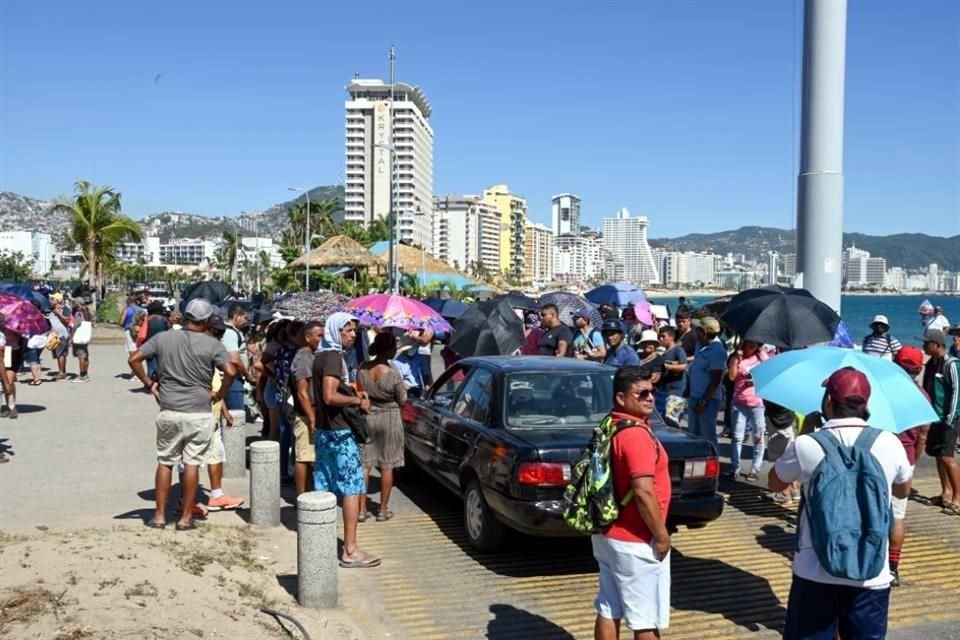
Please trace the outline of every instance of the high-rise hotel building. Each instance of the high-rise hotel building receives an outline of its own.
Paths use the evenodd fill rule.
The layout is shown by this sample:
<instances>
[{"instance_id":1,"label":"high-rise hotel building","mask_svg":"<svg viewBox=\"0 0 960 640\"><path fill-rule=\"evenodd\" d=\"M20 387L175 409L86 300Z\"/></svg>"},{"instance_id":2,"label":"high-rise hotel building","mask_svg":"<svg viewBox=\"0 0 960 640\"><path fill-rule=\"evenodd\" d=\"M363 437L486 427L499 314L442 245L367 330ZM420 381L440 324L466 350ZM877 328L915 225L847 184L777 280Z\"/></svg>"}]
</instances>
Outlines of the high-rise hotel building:
<instances>
[{"instance_id":1,"label":"high-rise hotel building","mask_svg":"<svg viewBox=\"0 0 960 640\"><path fill-rule=\"evenodd\" d=\"M398 239L424 246L429 253L433 253L433 131L429 121L431 114L430 104L419 88L400 82L393 84L393 107L391 111L391 85L380 80L355 78L347 87L349 98L346 103L345 220L368 226L373 219L386 217L390 210L391 143L395 147L393 208L397 216Z\"/></svg>"}]
</instances>

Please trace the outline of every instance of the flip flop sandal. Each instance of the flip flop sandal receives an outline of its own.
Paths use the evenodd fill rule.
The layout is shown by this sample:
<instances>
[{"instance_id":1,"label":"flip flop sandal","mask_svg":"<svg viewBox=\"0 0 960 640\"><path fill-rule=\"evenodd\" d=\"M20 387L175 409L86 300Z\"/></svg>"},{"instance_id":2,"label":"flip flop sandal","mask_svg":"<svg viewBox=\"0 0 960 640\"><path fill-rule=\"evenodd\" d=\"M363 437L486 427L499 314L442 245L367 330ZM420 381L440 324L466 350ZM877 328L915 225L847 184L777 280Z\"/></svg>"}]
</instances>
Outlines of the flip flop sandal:
<instances>
[{"instance_id":1,"label":"flip flop sandal","mask_svg":"<svg viewBox=\"0 0 960 640\"><path fill-rule=\"evenodd\" d=\"M394 512L387 510L378 514L376 518L376 522L383 522L391 520L394 516Z\"/></svg>"},{"instance_id":2,"label":"flip flop sandal","mask_svg":"<svg viewBox=\"0 0 960 640\"><path fill-rule=\"evenodd\" d=\"M175 527L175 530L179 532L184 531L188 531L195 530L200 528L196 521L191 521L189 525L184 525L178 522Z\"/></svg>"},{"instance_id":3,"label":"flip flop sandal","mask_svg":"<svg viewBox=\"0 0 960 640\"><path fill-rule=\"evenodd\" d=\"M166 525L166 522L156 522L152 520L149 520L144 523L146 527L154 529L165 529Z\"/></svg>"},{"instance_id":4,"label":"flip flop sandal","mask_svg":"<svg viewBox=\"0 0 960 640\"><path fill-rule=\"evenodd\" d=\"M372 517L373 517L371 513L369 512L363 512L358 515L358 522L362 523L365 522Z\"/></svg>"},{"instance_id":5,"label":"flip flop sandal","mask_svg":"<svg viewBox=\"0 0 960 640\"><path fill-rule=\"evenodd\" d=\"M36 381L32 381L28 383L28 386L40 386L42 383L43 382L38 380Z\"/></svg>"},{"instance_id":6,"label":"flip flop sandal","mask_svg":"<svg viewBox=\"0 0 960 640\"><path fill-rule=\"evenodd\" d=\"M942 496L935 496L931 497L917 496L916 501L926 506L941 507L941 508L945 506Z\"/></svg>"},{"instance_id":7,"label":"flip flop sandal","mask_svg":"<svg viewBox=\"0 0 960 640\"><path fill-rule=\"evenodd\" d=\"M355 558L348 560L342 557L339 562L340 567L349 569L354 568L373 568L379 566L382 560L366 553L362 553Z\"/></svg>"},{"instance_id":8,"label":"flip flop sandal","mask_svg":"<svg viewBox=\"0 0 960 640\"><path fill-rule=\"evenodd\" d=\"M942 513L950 515L955 515L960 516L960 505L948 502L944 502L943 505Z\"/></svg>"}]
</instances>

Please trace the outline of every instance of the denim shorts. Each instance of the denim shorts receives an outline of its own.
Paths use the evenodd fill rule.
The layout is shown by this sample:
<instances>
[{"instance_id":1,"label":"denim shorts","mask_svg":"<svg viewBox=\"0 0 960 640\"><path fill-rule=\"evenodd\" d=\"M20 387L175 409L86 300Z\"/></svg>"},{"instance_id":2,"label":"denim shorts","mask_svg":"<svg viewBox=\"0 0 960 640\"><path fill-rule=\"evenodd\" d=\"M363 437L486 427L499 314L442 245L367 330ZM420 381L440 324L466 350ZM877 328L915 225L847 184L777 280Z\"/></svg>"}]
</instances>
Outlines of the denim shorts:
<instances>
[{"instance_id":1,"label":"denim shorts","mask_svg":"<svg viewBox=\"0 0 960 640\"><path fill-rule=\"evenodd\" d=\"M334 431L326 430L317 430L315 434L316 459L314 463L314 483L316 491L328 491L341 498L347 496L360 495L366 492L363 469L359 449L351 431L347 429Z\"/></svg>"},{"instance_id":2,"label":"denim shorts","mask_svg":"<svg viewBox=\"0 0 960 640\"><path fill-rule=\"evenodd\" d=\"M41 356L43 349L27 349L25 353L25 362L32 365L41 363Z\"/></svg>"},{"instance_id":3,"label":"denim shorts","mask_svg":"<svg viewBox=\"0 0 960 640\"><path fill-rule=\"evenodd\" d=\"M233 383L224 398L227 409L233 411L243 411L245 407L244 402L244 384L242 379L234 379Z\"/></svg>"}]
</instances>

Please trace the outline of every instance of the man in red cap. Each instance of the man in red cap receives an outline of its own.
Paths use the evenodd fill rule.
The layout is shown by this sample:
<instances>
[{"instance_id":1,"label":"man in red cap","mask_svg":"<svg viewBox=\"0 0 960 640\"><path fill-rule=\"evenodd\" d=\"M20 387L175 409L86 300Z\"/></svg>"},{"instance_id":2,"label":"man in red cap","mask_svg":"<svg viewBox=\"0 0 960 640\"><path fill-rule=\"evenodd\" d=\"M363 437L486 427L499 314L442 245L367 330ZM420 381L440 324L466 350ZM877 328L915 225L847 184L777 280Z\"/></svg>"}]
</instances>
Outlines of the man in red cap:
<instances>
[{"instance_id":1,"label":"man in red cap","mask_svg":"<svg viewBox=\"0 0 960 640\"><path fill-rule=\"evenodd\" d=\"M899 565L902 558L902 549L905 538L905 526L904 522L907 509L908 500L893 497L893 512L894 522L891 530L889 544L889 562L893 580L890 586L900 586L899 573ZM912 471L920 454L924 451L929 425L924 424L907 430L897 435L905 450ZM923 368L923 353L919 348L912 346L903 346L893 360L902 368L916 381ZM917 384L921 391L929 398L918 382Z\"/></svg>"},{"instance_id":2,"label":"man in red cap","mask_svg":"<svg viewBox=\"0 0 960 640\"><path fill-rule=\"evenodd\" d=\"M877 496L881 488L869 481L886 482L887 509L892 511L892 497L903 499L908 497L912 471L903 447L893 432L869 429L867 406L872 392L865 374L847 366L835 372L823 384L825 389L821 411L827 421L818 432L799 436L786 450L769 472L768 480L770 491L782 491L798 479L803 485L803 501L798 528L798 543L792 566L793 578L788 603L784 639L833 638L837 630L843 638L884 638L886 634L891 576L886 548L881 555L883 562L876 574L863 579L851 579L850 572L838 571L835 565L829 572L823 563L833 560L829 555L822 563L823 539L833 544L849 529L824 527L824 511L820 496L828 494L822 482L825 470L835 466L839 453L821 442L837 441L842 446L863 452L866 448L877 464L873 466L868 459L859 465L857 478L840 478L845 487L853 479L857 487L870 484ZM860 536L851 547L849 537L841 539L848 554L854 554L870 544L871 538ZM843 561L855 564L857 570L865 571L873 556L862 558L863 564L851 555L844 555ZM884 515L864 510L865 504L857 500L853 507L858 508L861 519ZM867 529L868 521L864 520L856 529ZM845 511L844 516L849 518L851 511ZM821 541L815 548L814 540Z\"/></svg>"}]
</instances>

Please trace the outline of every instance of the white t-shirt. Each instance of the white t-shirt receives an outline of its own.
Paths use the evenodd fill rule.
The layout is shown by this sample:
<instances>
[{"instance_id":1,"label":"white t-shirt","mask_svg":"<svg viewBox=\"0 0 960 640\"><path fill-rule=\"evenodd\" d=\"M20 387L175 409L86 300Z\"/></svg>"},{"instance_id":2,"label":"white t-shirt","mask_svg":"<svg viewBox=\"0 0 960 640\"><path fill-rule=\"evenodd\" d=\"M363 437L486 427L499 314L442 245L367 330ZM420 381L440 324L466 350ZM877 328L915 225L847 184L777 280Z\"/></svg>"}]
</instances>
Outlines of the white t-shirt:
<instances>
[{"instance_id":1,"label":"white t-shirt","mask_svg":"<svg viewBox=\"0 0 960 640\"><path fill-rule=\"evenodd\" d=\"M812 546L808 519L804 511L799 525L800 535L799 547L792 565L794 575L808 580L821 583L878 589L888 587L892 578L889 569L886 547L883 552L884 566L879 575L866 581L847 580L834 577L823 569ZM783 455L775 463L776 474L784 482L800 481L803 485L809 481L815 468L825 456L823 449L810 435L802 435L789 445ZM895 484L904 484L912 478L912 470L900 440L891 432L881 431L870 451L881 465L887 480L888 488ZM855 419L838 419L827 422L822 428L840 439L846 446L852 446L864 427L869 426L863 420Z\"/></svg>"}]
</instances>

